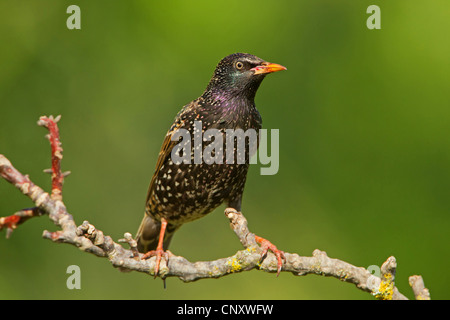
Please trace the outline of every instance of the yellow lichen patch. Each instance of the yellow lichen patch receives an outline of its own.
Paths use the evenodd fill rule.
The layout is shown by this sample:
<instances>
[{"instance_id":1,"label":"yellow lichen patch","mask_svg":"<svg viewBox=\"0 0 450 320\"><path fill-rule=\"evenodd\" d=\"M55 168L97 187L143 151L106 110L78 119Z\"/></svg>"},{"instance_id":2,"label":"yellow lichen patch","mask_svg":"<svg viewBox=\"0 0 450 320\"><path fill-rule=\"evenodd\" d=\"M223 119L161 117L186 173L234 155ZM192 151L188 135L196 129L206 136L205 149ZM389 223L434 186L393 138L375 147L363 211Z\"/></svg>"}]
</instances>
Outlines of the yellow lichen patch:
<instances>
[{"instance_id":1,"label":"yellow lichen patch","mask_svg":"<svg viewBox=\"0 0 450 320\"><path fill-rule=\"evenodd\" d=\"M339 280L344 281L346 281L347 280L349 276L346 272L345 270L341 269L339 271L338 269L337 275L339 276Z\"/></svg>"},{"instance_id":2,"label":"yellow lichen patch","mask_svg":"<svg viewBox=\"0 0 450 320\"><path fill-rule=\"evenodd\" d=\"M242 267L239 262L237 258L236 257L232 257L231 259L227 261L227 264L231 267L230 270L231 273L239 271L243 268Z\"/></svg>"},{"instance_id":3,"label":"yellow lichen patch","mask_svg":"<svg viewBox=\"0 0 450 320\"><path fill-rule=\"evenodd\" d=\"M380 284L378 291L374 292L373 294L377 299L386 300L392 300L394 288L393 275L389 273L385 274Z\"/></svg>"},{"instance_id":4,"label":"yellow lichen patch","mask_svg":"<svg viewBox=\"0 0 450 320\"><path fill-rule=\"evenodd\" d=\"M217 266L213 266L212 271L209 271L208 274L210 277L220 277L222 275L220 270Z\"/></svg>"},{"instance_id":5,"label":"yellow lichen patch","mask_svg":"<svg viewBox=\"0 0 450 320\"><path fill-rule=\"evenodd\" d=\"M256 252L256 248L254 247L248 247L246 250L247 252L252 253Z\"/></svg>"},{"instance_id":6,"label":"yellow lichen patch","mask_svg":"<svg viewBox=\"0 0 450 320\"><path fill-rule=\"evenodd\" d=\"M430 300L430 297L425 295L417 295L416 298L416 300Z\"/></svg>"}]
</instances>

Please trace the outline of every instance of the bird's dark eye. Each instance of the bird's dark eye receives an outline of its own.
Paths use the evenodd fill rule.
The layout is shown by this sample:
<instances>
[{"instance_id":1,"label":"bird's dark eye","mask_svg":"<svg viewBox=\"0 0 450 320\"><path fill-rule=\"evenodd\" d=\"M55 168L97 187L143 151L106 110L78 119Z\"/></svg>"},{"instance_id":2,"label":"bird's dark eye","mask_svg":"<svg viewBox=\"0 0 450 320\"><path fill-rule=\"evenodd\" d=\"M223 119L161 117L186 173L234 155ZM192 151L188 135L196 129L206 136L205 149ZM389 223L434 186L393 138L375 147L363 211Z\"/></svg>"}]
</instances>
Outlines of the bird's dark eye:
<instances>
[{"instance_id":1,"label":"bird's dark eye","mask_svg":"<svg viewBox=\"0 0 450 320\"><path fill-rule=\"evenodd\" d=\"M240 61L236 62L235 66L237 70L241 70L244 66L245 65L241 62Z\"/></svg>"}]
</instances>

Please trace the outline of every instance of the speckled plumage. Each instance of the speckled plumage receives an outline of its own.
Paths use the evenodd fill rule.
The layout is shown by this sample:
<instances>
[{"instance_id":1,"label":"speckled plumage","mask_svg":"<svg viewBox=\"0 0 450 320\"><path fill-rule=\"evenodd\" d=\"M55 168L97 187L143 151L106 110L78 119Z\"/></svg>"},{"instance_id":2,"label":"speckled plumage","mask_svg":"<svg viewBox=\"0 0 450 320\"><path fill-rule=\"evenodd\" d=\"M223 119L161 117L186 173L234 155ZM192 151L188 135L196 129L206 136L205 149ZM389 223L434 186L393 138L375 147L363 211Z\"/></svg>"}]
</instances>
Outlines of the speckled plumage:
<instances>
[{"instance_id":1,"label":"speckled plumage","mask_svg":"<svg viewBox=\"0 0 450 320\"><path fill-rule=\"evenodd\" d=\"M202 121L202 133L209 129L219 129L223 136L226 129L255 129L258 133L262 122L261 117L255 106L254 99L257 90L266 73L257 74L255 67L269 64L258 57L248 54L237 53L226 57L220 61L205 91L199 98L184 106L175 119L164 140L158 159L155 172L151 181L146 202L145 215L137 234L138 246L139 251L145 252L156 248L162 219L167 220L167 227L164 237L164 246L166 250L174 232L183 224L199 218L207 214L224 202L230 207L240 211L241 207L241 201L249 165L247 156L244 164L226 164L224 151L224 160L222 164L194 164L174 163L171 158L171 151L178 142L171 139L174 133L181 129L186 129L194 137L194 121ZM209 144L203 141L203 149ZM192 142L192 158L195 146Z\"/></svg>"}]
</instances>

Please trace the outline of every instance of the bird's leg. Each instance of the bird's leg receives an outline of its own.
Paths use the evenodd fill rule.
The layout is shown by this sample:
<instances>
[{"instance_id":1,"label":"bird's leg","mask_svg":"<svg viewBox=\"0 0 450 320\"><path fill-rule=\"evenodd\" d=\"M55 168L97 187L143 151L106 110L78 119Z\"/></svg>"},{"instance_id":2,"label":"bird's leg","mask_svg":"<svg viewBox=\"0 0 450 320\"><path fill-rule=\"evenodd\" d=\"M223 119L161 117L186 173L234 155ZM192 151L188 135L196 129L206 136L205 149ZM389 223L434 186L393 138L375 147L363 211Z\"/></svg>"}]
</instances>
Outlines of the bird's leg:
<instances>
[{"instance_id":1,"label":"bird's leg","mask_svg":"<svg viewBox=\"0 0 450 320\"><path fill-rule=\"evenodd\" d=\"M158 274L160 265L161 258L163 255L167 263L168 259L168 253L163 250L163 245L164 235L166 230L167 224L167 220L163 218L161 218L161 228L158 243L156 250L153 250L149 251L142 256L142 259L147 259L153 256L156 256L156 262L154 273L155 279Z\"/></svg>"},{"instance_id":2,"label":"bird's leg","mask_svg":"<svg viewBox=\"0 0 450 320\"><path fill-rule=\"evenodd\" d=\"M259 244L261 245L262 252L260 261L264 260L267 254L268 250L272 251L275 255L277 259L277 278L279 275L282 267L283 261L281 260L285 260L285 256L284 252L280 250L274 245L269 241L263 238L256 235L255 236L255 241Z\"/></svg>"}]
</instances>

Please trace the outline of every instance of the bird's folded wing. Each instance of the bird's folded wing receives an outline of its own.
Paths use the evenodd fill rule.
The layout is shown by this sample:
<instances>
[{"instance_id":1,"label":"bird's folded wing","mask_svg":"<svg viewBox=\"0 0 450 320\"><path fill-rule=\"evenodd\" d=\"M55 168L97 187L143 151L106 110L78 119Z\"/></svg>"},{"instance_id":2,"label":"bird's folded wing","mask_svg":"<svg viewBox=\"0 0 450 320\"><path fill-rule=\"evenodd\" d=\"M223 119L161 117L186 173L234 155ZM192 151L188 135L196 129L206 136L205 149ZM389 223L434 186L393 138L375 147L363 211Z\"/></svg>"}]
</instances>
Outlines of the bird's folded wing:
<instances>
[{"instance_id":1,"label":"bird's folded wing","mask_svg":"<svg viewBox=\"0 0 450 320\"><path fill-rule=\"evenodd\" d=\"M149 202L155 187L155 183L159 172L161 168L166 161L171 155L172 150L177 143L178 145L178 140L172 141L173 135L180 129L185 127L186 120L182 115L188 112L197 105L197 101L193 101L182 109L177 116L174 123L167 133L163 142L158 158L156 165L155 171L151 180L148 191L146 202L147 208L150 204Z\"/></svg>"}]
</instances>

